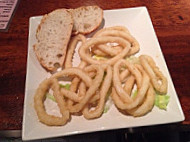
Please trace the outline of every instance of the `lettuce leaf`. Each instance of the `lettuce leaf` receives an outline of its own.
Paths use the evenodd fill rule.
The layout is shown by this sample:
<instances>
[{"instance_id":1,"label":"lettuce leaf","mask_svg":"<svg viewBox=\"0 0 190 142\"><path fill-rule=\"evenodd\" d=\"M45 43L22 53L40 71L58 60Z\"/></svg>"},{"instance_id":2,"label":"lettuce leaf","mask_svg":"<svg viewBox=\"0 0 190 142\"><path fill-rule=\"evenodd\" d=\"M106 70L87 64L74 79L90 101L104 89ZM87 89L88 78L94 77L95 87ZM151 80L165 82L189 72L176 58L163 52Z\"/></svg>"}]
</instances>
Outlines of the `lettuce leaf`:
<instances>
[{"instance_id":1,"label":"lettuce leaf","mask_svg":"<svg viewBox=\"0 0 190 142\"><path fill-rule=\"evenodd\" d=\"M138 64L140 64L139 58L134 56L129 56L131 57L128 57L125 59L131 63Z\"/></svg>"},{"instance_id":2,"label":"lettuce leaf","mask_svg":"<svg viewBox=\"0 0 190 142\"><path fill-rule=\"evenodd\" d=\"M64 84L66 85L60 84L60 87L63 88L67 89L68 91L70 88L70 84Z\"/></svg>"},{"instance_id":3,"label":"lettuce leaf","mask_svg":"<svg viewBox=\"0 0 190 142\"><path fill-rule=\"evenodd\" d=\"M106 103L105 104L103 113L107 113L113 103L110 97L112 89L111 87L110 87L107 93L106 97L105 101L106 99Z\"/></svg>"},{"instance_id":4,"label":"lettuce leaf","mask_svg":"<svg viewBox=\"0 0 190 142\"><path fill-rule=\"evenodd\" d=\"M50 93L46 93L46 98L47 98L55 102L56 102L56 101L55 97L51 94ZM64 84L66 85L60 84L59 84L61 88L64 88L68 90L70 89L70 84Z\"/></svg>"},{"instance_id":5,"label":"lettuce leaf","mask_svg":"<svg viewBox=\"0 0 190 142\"><path fill-rule=\"evenodd\" d=\"M110 107L106 106L105 105L103 113L107 113Z\"/></svg>"},{"instance_id":6,"label":"lettuce leaf","mask_svg":"<svg viewBox=\"0 0 190 142\"><path fill-rule=\"evenodd\" d=\"M134 99L137 95L138 91L136 90L132 93L131 97Z\"/></svg>"},{"instance_id":7,"label":"lettuce leaf","mask_svg":"<svg viewBox=\"0 0 190 142\"><path fill-rule=\"evenodd\" d=\"M155 91L156 97L155 95L155 100L154 105L158 107L160 109L167 110L167 106L170 100L170 96L168 95L162 95ZM131 98L132 96L133 100L137 95L137 94L138 93L136 89L132 94Z\"/></svg>"},{"instance_id":8,"label":"lettuce leaf","mask_svg":"<svg viewBox=\"0 0 190 142\"><path fill-rule=\"evenodd\" d=\"M92 57L97 60L106 60L107 58L103 56L95 55Z\"/></svg>"},{"instance_id":9,"label":"lettuce leaf","mask_svg":"<svg viewBox=\"0 0 190 142\"><path fill-rule=\"evenodd\" d=\"M55 102L56 102L56 100L52 94L48 93L46 93L46 98L47 98Z\"/></svg>"},{"instance_id":10,"label":"lettuce leaf","mask_svg":"<svg viewBox=\"0 0 190 142\"><path fill-rule=\"evenodd\" d=\"M168 95L161 95L157 93L156 92L155 103L154 102L155 106L156 106L160 109L167 110L167 106L169 102L170 98L170 96Z\"/></svg>"}]
</instances>

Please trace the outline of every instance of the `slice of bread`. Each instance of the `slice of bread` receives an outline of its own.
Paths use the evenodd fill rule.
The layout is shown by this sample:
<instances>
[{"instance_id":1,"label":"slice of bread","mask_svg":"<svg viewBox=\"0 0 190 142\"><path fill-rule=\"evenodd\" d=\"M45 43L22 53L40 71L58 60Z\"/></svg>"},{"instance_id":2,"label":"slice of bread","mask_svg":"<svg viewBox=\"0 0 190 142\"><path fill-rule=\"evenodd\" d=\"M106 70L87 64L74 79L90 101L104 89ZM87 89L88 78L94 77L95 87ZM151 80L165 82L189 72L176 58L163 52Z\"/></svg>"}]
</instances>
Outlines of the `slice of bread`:
<instances>
[{"instance_id":1,"label":"slice of bread","mask_svg":"<svg viewBox=\"0 0 190 142\"><path fill-rule=\"evenodd\" d=\"M74 18L73 34L77 34L79 33L83 34L87 34L93 31L99 27L102 21L103 17L103 11L100 7L96 6L84 6L71 10L72 12L73 20Z\"/></svg>"},{"instance_id":2,"label":"slice of bread","mask_svg":"<svg viewBox=\"0 0 190 142\"><path fill-rule=\"evenodd\" d=\"M37 41L37 42L34 46L34 50L37 57L39 61L43 67L50 71L55 71L58 67L62 67L62 66L64 62L68 43L69 42L73 26L73 20L72 15L70 11L66 9L57 9L48 14L44 15L37 29L36 35Z\"/></svg>"}]
</instances>

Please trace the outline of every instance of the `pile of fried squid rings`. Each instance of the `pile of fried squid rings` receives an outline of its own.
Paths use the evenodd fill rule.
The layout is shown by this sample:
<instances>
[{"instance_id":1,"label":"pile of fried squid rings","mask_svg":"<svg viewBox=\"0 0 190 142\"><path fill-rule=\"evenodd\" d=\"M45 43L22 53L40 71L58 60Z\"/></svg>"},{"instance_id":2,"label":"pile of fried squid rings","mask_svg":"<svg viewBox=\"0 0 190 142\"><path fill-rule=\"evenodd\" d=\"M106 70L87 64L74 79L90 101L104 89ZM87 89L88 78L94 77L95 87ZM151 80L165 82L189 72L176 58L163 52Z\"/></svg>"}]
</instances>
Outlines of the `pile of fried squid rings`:
<instances>
[{"instance_id":1,"label":"pile of fried squid rings","mask_svg":"<svg viewBox=\"0 0 190 142\"><path fill-rule=\"evenodd\" d=\"M34 106L40 122L50 126L59 126L64 125L71 119L71 115L82 115L87 119L94 119L102 116L108 93L111 89L111 98L118 109L125 113L136 117L144 115L151 111L154 105L155 95L155 90L164 95L167 93L167 80L157 66L153 59L147 55L141 55L137 57L137 61L133 62L126 60L127 57L134 56L140 49L139 42L129 33L128 29L122 26L115 26L113 27L104 28L95 33L92 37L87 40L86 37L80 34L71 38L68 48L64 69L53 74L50 78L46 79L41 83L36 91L34 98ZM44 105L45 95L50 89L52 91L62 116L60 117L47 114ZM82 43L79 48L78 53L81 59L80 63L77 67L73 67L72 62L75 50L79 42ZM60 81L64 81L65 78L70 80L70 90L60 87ZM136 97L131 97L132 91L134 88L138 91Z\"/></svg>"}]
</instances>

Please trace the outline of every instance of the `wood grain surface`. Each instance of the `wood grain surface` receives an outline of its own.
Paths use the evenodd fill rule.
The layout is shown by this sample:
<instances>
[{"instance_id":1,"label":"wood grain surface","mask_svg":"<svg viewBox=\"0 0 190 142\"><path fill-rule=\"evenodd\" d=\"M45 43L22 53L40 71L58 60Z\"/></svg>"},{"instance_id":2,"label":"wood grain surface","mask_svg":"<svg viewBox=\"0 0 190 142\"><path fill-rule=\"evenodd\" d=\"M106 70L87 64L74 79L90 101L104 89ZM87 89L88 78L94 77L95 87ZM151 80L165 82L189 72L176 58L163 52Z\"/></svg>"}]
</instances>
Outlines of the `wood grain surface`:
<instances>
[{"instance_id":1,"label":"wood grain surface","mask_svg":"<svg viewBox=\"0 0 190 142\"><path fill-rule=\"evenodd\" d=\"M12 20L8 32L0 32L0 130L21 130L22 128L23 107L26 73L27 51L28 40L29 24L29 18L32 16L42 15L58 8L74 8L85 5L99 5L103 10L110 9L127 8L131 7L146 6L148 10L157 35L172 78L185 115L185 121L179 125L185 125L190 127L190 56L190 4L189 0L114 0L68 0L20 0L18 7Z\"/></svg>"}]
</instances>

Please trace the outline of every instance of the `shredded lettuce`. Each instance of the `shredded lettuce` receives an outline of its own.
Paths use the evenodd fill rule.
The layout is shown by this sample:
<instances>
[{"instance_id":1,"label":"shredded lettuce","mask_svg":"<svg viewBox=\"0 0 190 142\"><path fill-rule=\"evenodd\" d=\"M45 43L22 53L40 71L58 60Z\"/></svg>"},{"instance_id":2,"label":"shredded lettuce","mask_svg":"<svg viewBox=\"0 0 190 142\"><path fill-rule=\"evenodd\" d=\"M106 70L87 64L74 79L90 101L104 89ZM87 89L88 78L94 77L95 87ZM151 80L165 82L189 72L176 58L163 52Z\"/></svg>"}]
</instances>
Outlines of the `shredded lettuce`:
<instances>
[{"instance_id":1,"label":"shredded lettuce","mask_svg":"<svg viewBox=\"0 0 190 142\"><path fill-rule=\"evenodd\" d=\"M107 93L106 98L106 103L105 104L103 113L107 113L110 108L112 104L112 102L110 98L111 92L112 91L111 87L110 87Z\"/></svg>"},{"instance_id":2,"label":"shredded lettuce","mask_svg":"<svg viewBox=\"0 0 190 142\"><path fill-rule=\"evenodd\" d=\"M110 107L105 105L103 113L107 113Z\"/></svg>"},{"instance_id":3,"label":"shredded lettuce","mask_svg":"<svg viewBox=\"0 0 190 142\"><path fill-rule=\"evenodd\" d=\"M108 100L110 95L111 95L112 89L111 87L110 87L106 95L106 100L105 98L106 102Z\"/></svg>"},{"instance_id":4,"label":"shredded lettuce","mask_svg":"<svg viewBox=\"0 0 190 142\"><path fill-rule=\"evenodd\" d=\"M60 84L60 87L63 88L67 89L68 91L70 88L70 84L64 84L66 85Z\"/></svg>"},{"instance_id":5,"label":"shredded lettuce","mask_svg":"<svg viewBox=\"0 0 190 142\"><path fill-rule=\"evenodd\" d=\"M161 95L157 93L156 92L155 103L154 102L155 106L156 106L160 109L167 110L167 106L169 102L170 98L170 96L168 95Z\"/></svg>"},{"instance_id":6,"label":"shredded lettuce","mask_svg":"<svg viewBox=\"0 0 190 142\"><path fill-rule=\"evenodd\" d=\"M110 96L105 104L104 108L103 113L107 113L110 108L111 107L113 103L111 99L111 98Z\"/></svg>"},{"instance_id":7,"label":"shredded lettuce","mask_svg":"<svg viewBox=\"0 0 190 142\"><path fill-rule=\"evenodd\" d=\"M56 100L52 94L48 93L46 93L46 98L47 98L55 102L56 102Z\"/></svg>"},{"instance_id":8,"label":"shredded lettuce","mask_svg":"<svg viewBox=\"0 0 190 142\"><path fill-rule=\"evenodd\" d=\"M55 97L51 94L50 93L46 93L46 98L47 98L55 102L56 102L56 101ZM70 84L64 84L66 85L60 84L59 84L61 88L64 88L68 90L70 89Z\"/></svg>"},{"instance_id":9,"label":"shredded lettuce","mask_svg":"<svg viewBox=\"0 0 190 142\"><path fill-rule=\"evenodd\" d=\"M136 90L132 93L131 97L134 99L137 95L138 91Z\"/></svg>"},{"instance_id":10,"label":"shredded lettuce","mask_svg":"<svg viewBox=\"0 0 190 142\"><path fill-rule=\"evenodd\" d=\"M106 60L107 58L103 56L95 55L92 57L97 60Z\"/></svg>"},{"instance_id":11,"label":"shredded lettuce","mask_svg":"<svg viewBox=\"0 0 190 142\"><path fill-rule=\"evenodd\" d=\"M139 58L134 56L129 56L131 57L128 57L125 59L131 63L138 64L140 64Z\"/></svg>"},{"instance_id":12,"label":"shredded lettuce","mask_svg":"<svg viewBox=\"0 0 190 142\"><path fill-rule=\"evenodd\" d=\"M155 99L154 105L158 107L160 109L167 110L167 106L169 102L170 98L170 96L168 95L162 95L155 91L156 96ZM137 95L138 91L136 89L132 94L131 98L132 96L133 100Z\"/></svg>"}]
</instances>

